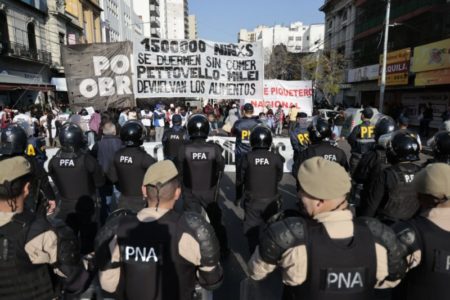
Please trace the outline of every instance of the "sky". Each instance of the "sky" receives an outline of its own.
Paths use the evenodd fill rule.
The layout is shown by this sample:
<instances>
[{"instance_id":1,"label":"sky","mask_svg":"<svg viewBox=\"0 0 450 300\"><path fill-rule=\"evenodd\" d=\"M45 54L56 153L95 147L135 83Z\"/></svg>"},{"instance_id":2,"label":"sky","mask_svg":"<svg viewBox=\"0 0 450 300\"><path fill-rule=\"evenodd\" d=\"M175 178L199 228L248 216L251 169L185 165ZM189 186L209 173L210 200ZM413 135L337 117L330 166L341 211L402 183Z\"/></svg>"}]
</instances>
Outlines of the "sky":
<instances>
[{"instance_id":1,"label":"sky","mask_svg":"<svg viewBox=\"0 0 450 300\"><path fill-rule=\"evenodd\" d=\"M325 0L189 0L189 13L197 16L199 38L221 42L237 42L237 36L240 29L252 29L259 25L263 25L272 26L276 24L281 24L288 25L293 22L300 21L307 25L314 23L324 23L324 14L318 10L323 4Z\"/></svg>"}]
</instances>

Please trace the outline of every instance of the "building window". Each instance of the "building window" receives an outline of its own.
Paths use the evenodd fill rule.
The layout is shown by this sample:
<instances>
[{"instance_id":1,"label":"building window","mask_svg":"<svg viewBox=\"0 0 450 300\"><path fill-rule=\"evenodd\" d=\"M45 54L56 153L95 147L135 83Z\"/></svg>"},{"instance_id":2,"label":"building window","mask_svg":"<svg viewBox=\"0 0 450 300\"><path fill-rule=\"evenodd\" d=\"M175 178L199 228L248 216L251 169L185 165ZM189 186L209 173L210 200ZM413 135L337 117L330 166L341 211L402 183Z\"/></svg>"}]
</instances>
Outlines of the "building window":
<instances>
[{"instance_id":1,"label":"building window","mask_svg":"<svg viewBox=\"0 0 450 300\"><path fill-rule=\"evenodd\" d=\"M31 23L28 23L27 27L28 43L30 52L33 57L35 57L37 54L36 36L35 33L35 27L34 23L30 22Z\"/></svg>"},{"instance_id":2,"label":"building window","mask_svg":"<svg viewBox=\"0 0 450 300\"><path fill-rule=\"evenodd\" d=\"M310 39L309 35L308 37L307 35L307 41L311 40Z\"/></svg>"},{"instance_id":3,"label":"building window","mask_svg":"<svg viewBox=\"0 0 450 300\"><path fill-rule=\"evenodd\" d=\"M299 35L297 38L296 36L296 41L301 41L301 37Z\"/></svg>"},{"instance_id":4,"label":"building window","mask_svg":"<svg viewBox=\"0 0 450 300\"><path fill-rule=\"evenodd\" d=\"M7 50L9 41L8 27L6 14L4 12L0 12L0 53L4 53Z\"/></svg>"},{"instance_id":5,"label":"building window","mask_svg":"<svg viewBox=\"0 0 450 300\"><path fill-rule=\"evenodd\" d=\"M293 41L294 39L294 37L289 37L288 39L289 41Z\"/></svg>"}]
</instances>

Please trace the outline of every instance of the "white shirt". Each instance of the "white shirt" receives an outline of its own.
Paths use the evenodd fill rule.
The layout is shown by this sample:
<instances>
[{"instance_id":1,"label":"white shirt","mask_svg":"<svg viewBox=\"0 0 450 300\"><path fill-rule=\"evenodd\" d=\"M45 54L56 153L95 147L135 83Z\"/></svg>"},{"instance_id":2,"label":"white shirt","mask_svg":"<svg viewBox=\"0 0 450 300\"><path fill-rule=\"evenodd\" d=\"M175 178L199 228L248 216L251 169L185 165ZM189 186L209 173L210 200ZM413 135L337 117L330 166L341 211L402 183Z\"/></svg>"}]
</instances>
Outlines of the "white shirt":
<instances>
[{"instance_id":1,"label":"white shirt","mask_svg":"<svg viewBox=\"0 0 450 300\"><path fill-rule=\"evenodd\" d=\"M147 114L144 109L140 112L141 116L141 120L144 126L146 127L150 127L151 125L151 120L153 116L153 113L150 111L149 110Z\"/></svg>"}]
</instances>

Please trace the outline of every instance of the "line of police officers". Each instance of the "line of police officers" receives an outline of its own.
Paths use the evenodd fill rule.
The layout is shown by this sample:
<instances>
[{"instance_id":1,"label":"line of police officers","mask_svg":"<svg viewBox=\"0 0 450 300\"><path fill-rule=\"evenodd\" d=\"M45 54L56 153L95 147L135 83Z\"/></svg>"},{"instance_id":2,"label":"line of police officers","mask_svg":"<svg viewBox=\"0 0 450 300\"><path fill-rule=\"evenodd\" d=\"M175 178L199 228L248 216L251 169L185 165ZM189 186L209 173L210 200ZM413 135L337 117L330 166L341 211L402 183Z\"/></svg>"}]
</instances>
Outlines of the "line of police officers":
<instances>
[{"instance_id":1,"label":"line of police officers","mask_svg":"<svg viewBox=\"0 0 450 300\"><path fill-rule=\"evenodd\" d=\"M435 140L435 159L445 163L433 163L421 171L410 163L418 160L420 145L409 132L393 132L392 122L384 117L374 128L369 122L370 110L362 111L366 120L352 132L352 150L354 170L363 169L364 176L354 179L353 193L345 153L332 142L329 124L321 119L305 129L304 115L299 115L299 125L290 136L298 141L293 172L297 182L300 211L278 214L282 202L277 188L283 172L283 157L269 150L272 143L271 132L253 117L253 107L247 103L244 107L244 117L235 124L233 132L236 136L236 204L244 195L244 229L253 255L249 263L251 277L258 281L279 266L283 269L284 299L371 299L390 296L390 291L402 278L404 282L395 292L397 297L408 299L426 299L433 292L433 299L444 299L449 292L446 283L450 277L450 211L449 133L439 133ZM30 196L31 166L24 171L16 165L29 165L19 152L17 157L11 158L12 152L0 164L0 210L5 213L5 220L0 228L3 244L2 274L15 263L31 269L48 265L59 267L65 264L57 261L63 255L42 255L31 249L37 233L50 231L53 239L38 239L38 248L50 240L54 252L61 248L71 258L70 263L78 268L74 276L78 289L66 283L62 288L68 292L82 289L88 281L87 268L80 265L79 254L87 255L95 250L102 288L120 299L192 299L196 282L208 289L217 289L224 277L218 258L228 253L227 237L218 200L221 174L225 168L220 146L206 141L210 125L204 115L194 115L188 120L187 133L176 127L167 132L163 147L166 160L158 163L141 148L146 130L139 122L131 121L122 126L121 135L125 147L115 153L113 162L106 175L122 192L118 207L126 208L113 214L97 235L95 189L103 185L104 175L96 160L88 153L81 130L74 124L64 124L60 134L61 148L49 163L49 173L61 197L55 220L63 219L78 239L59 233L59 227L50 223L45 216L24 208L25 201L35 203L34 195ZM0 292L7 299L49 299L48 292L57 295L54 285L49 286L45 293L24 285L24 289L35 294L31 297L2 285ZM2 149L14 148L14 137L2 138ZM350 195L360 194L360 202L350 201ZM355 206L360 217L355 219L350 202ZM183 209L174 209L180 197ZM378 134L372 142L365 140L374 133ZM14 250L4 250L9 243L14 245ZM33 217L22 222L22 217L29 214ZM77 240L81 243L81 250L75 248ZM70 243L71 247L58 245L63 242ZM421 286L419 278L428 276ZM415 293L409 290L410 285L415 285ZM414 267L414 271L405 276L408 269ZM18 277L25 271L18 267ZM375 290L388 290L383 295ZM34 223L39 224L39 230L34 229ZM174 115L175 127L179 123Z\"/></svg>"}]
</instances>

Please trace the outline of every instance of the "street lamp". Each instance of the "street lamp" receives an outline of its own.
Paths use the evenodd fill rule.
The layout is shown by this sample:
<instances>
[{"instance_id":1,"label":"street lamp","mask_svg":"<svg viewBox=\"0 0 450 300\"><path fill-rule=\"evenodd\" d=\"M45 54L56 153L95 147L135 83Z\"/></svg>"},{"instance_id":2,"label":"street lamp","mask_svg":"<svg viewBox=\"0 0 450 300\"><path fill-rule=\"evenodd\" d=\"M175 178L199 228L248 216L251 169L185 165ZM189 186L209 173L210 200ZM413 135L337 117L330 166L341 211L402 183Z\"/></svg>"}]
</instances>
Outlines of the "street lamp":
<instances>
[{"instance_id":1,"label":"street lamp","mask_svg":"<svg viewBox=\"0 0 450 300\"><path fill-rule=\"evenodd\" d=\"M390 16L391 0L387 0L386 13L385 31L384 38L383 59L382 66L382 71L380 89L380 95L379 112L382 113L383 111L383 107L385 95L386 83L386 78L387 60L388 40L389 30Z\"/></svg>"}]
</instances>

